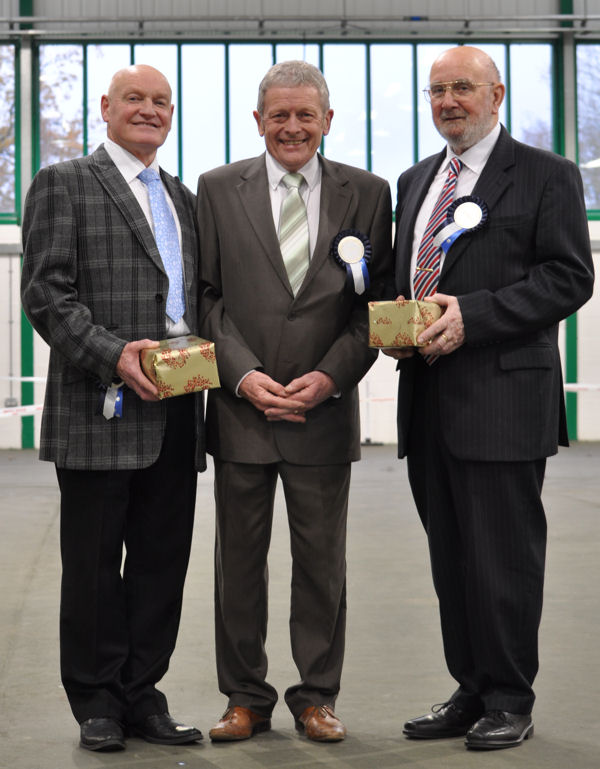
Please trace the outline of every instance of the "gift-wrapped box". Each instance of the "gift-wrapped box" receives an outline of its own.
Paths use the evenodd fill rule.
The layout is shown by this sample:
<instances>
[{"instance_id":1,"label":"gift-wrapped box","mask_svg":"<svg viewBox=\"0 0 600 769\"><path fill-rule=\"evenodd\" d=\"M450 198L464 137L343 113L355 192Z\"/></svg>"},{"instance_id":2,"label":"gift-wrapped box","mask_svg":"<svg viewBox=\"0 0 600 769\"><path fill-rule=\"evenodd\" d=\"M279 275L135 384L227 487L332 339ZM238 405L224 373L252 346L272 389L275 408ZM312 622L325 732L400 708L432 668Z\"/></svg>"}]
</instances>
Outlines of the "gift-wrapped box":
<instances>
[{"instance_id":1,"label":"gift-wrapped box","mask_svg":"<svg viewBox=\"0 0 600 769\"><path fill-rule=\"evenodd\" d=\"M442 315L442 308L435 303L415 300L394 300L396 301L369 302L369 346L378 348L383 347L397 348L401 347L420 346L417 342L418 336L429 326Z\"/></svg>"},{"instance_id":2,"label":"gift-wrapped box","mask_svg":"<svg viewBox=\"0 0 600 769\"><path fill-rule=\"evenodd\" d=\"M220 387L215 352L214 343L192 335L161 340L158 348L147 348L140 352L141 365L146 375L157 387L160 399Z\"/></svg>"}]
</instances>

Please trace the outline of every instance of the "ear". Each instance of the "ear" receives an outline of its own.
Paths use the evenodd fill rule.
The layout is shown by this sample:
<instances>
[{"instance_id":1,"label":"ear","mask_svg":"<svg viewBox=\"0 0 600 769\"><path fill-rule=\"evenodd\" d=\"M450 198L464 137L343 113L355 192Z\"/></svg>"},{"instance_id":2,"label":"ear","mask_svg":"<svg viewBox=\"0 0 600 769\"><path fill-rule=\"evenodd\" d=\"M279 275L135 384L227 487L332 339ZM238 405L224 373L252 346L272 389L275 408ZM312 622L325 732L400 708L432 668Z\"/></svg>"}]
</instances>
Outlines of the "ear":
<instances>
[{"instance_id":1,"label":"ear","mask_svg":"<svg viewBox=\"0 0 600 769\"><path fill-rule=\"evenodd\" d=\"M101 114L104 122L108 122L109 106L109 100L107 95L102 95L101 100Z\"/></svg>"},{"instance_id":2,"label":"ear","mask_svg":"<svg viewBox=\"0 0 600 769\"><path fill-rule=\"evenodd\" d=\"M334 113L332 109L329 109L324 117L323 124L323 135L328 135L331 125L332 118Z\"/></svg>"},{"instance_id":3,"label":"ear","mask_svg":"<svg viewBox=\"0 0 600 769\"><path fill-rule=\"evenodd\" d=\"M261 137L264 136L264 126L262 118L259 112L255 110L254 109L253 114L253 115L256 121L258 128L259 134Z\"/></svg>"},{"instance_id":4,"label":"ear","mask_svg":"<svg viewBox=\"0 0 600 769\"><path fill-rule=\"evenodd\" d=\"M493 113L497 114L503 101L505 93L505 87L503 83L498 83L493 86L492 91L492 95Z\"/></svg>"}]
</instances>

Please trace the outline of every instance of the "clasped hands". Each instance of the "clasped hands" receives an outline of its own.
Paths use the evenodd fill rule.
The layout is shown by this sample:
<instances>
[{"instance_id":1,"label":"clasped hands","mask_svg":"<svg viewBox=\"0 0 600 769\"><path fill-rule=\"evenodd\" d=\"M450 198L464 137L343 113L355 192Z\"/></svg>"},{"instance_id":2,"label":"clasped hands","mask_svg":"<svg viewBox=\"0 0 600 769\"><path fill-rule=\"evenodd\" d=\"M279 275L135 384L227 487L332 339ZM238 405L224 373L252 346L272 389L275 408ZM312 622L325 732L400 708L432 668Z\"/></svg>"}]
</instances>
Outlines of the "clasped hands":
<instances>
[{"instance_id":1,"label":"clasped hands","mask_svg":"<svg viewBox=\"0 0 600 769\"><path fill-rule=\"evenodd\" d=\"M326 373L319 371L313 371L293 380L285 387L263 372L253 371L244 378L239 386L239 394L250 402L260 411L264 412L268 421L287 421L297 423L306 423L305 413L337 392L337 388L332 378Z\"/></svg>"},{"instance_id":2,"label":"clasped hands","mask_svg":"<svg viewBox=\"0 0 600 769\"><path fill-rule=\"evenodd\" d=\"M413 356L416 349L422 355L446 355L456 350L463 344L465 339L463 319L457 297L438 293L430 297L426 297L424 301L430 301L445 309L442 316L421 333L417 341L424 347L382 348L383 353L397 360ZM396 301L405 301L404 296L398 296Z\"/></svg>"}]
</instances>

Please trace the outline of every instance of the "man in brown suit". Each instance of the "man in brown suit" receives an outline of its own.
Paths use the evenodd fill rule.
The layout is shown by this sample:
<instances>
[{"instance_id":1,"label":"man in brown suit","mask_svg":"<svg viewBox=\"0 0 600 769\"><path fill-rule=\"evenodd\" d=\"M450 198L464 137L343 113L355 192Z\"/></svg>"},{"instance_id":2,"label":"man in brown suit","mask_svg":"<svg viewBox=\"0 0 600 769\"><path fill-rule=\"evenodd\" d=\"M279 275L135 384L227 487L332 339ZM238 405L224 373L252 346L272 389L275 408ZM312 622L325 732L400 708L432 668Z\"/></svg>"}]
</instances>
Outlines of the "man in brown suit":
<instances>
[{"instance_id":1,"label":"man in brown suit","mask_svg":"<svg viewBox=\"0 0 600 769\"><path fill-rule=\"evenodd\" d=\"M220 689L229 699L227 712L209 734L213 740L242 740L268 728L278 694L266 680L267 560L276 482L281 477L287 505L293 563L290 628L293 657L301 678L284 696L298 726L311 740L332 741L344 739L346 729L332 710L340 687L345 631L345 542L350 463L359 459L360 445L357 385L376 357L367 347L367 292L350 277L336 243L351 231L371 258L368 266L373 294L391 262L391 204L388 183L365 171L326 160L316 153L333 120L327 87L319 70L303 62L286 62L273 66L261 83L255 120L268 150L264 155L219 168L201 176L198 187L198 219L201 225L201 279L204 283L202 333L215 342L223 389L209 397L207 416L208 451L214 455L217 514L216 565L216 621L217 663ZM287 200L296 193L287 186L298 185L302 200L296 224L303 219L306 259L299 272L287 266Z\"/></svg>"},{"instance_id":2,"label":"man in brown suit","mask_svg":"<svg viewBox=\"0 0 600 769\"><path fill-rule=\"evenodd\" d=\"M166 672L176 641L193 525L197 471L205 467L201 397L190 395L158 402L157 391L140 369L139 350L162 338L197 331L197 237L194 218L194 196L179 181L158 168L156 153L170 131L173 108L169 84L161 73L144 64L118 71L102 101L102 115L107 124L107 141L90 156L44 168L37 174L28 193L23 224L24 256L22 283L23 306L32 324L51 348L41 435L41 459L55 462L61 494L61 550L63 567L60 616L62 680L73 712L81 727L81 747L92 750L124 749L125 729L153 743L174 744L202 739L199 730L177 723L169 716L166 698L155 686ZM180 312L170 309L171 287L156 234L156 223L147 187L138 174L149 171L153 173L172 212L173 235L167 243L175 250L180 279ZM127 553L121 576L123 546Z\"/></svg>"}]
</instances>

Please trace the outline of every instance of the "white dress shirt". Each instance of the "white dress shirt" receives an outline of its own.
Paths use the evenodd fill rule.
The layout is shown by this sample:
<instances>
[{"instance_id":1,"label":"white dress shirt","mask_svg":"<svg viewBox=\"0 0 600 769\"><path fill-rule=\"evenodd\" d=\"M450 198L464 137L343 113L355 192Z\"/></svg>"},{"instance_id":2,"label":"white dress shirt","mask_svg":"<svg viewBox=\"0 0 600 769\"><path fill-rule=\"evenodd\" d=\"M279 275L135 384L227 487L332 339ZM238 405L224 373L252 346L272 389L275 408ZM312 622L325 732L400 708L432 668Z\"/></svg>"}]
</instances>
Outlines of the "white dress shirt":
<instances>
[{"instance_id":1,"label":"white dress shirt","mask_svg":"<svg viewBox=\"0 0 600 769\"><path fill-rule=\"evenodd\" d=\"M463 165L457 180L454 199L471 194L496 143L500 133L500 126L498 122L493 129L481 140L460 155L456 155L448 145L446 155L431 184L420 210L415 223L411 259L411 284L412 298L414 298L414 277L419 247L432 212L440 194L447 176L449 164L454 157L459 158ZM440 272L443 266L445 255L442 249L440 264Z\"/></svg>"},{"instance_id":2,"label":"white dress shirt","mask_svg":"<svg viewBox=\"0 0 600 769\"><path fill-rule=\"evenodd\" d=\"M148 187L138 177L139 173L147 167L137 158L121 146L107 137L104 141L104 147L129 186L141 208L154 235L154 224L149 200ZM176 324L166 314L167 336L172 337L190 334L190 329L182 317ZM180 253L182 253L182 245L181 228L176 209L166 187L161 181L167 202L172 212L176 226L179 241ZM160 173L156 156L149 167Z\"/></svg>"},{"instance_id":3,"label":"white dress shirt","mask_svg":"<svg viewBox=\"0 0 600 769\"><path fill-rule=\"evenodd\" d=\"M320 210L321 176L321 168L317 153L296 173L302 174L304 178L299 190L306 207L309 233L309 258L313 255L318 233ZM275 229L279 236L279 222L282 203L287 195L287 188L283 182L283 177L290 172L281 166L267 151L266 156L266 166L271 204Z\"/></svg>"}]
</instances>

